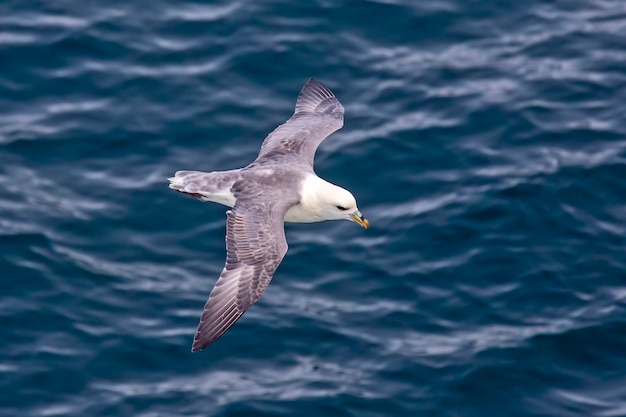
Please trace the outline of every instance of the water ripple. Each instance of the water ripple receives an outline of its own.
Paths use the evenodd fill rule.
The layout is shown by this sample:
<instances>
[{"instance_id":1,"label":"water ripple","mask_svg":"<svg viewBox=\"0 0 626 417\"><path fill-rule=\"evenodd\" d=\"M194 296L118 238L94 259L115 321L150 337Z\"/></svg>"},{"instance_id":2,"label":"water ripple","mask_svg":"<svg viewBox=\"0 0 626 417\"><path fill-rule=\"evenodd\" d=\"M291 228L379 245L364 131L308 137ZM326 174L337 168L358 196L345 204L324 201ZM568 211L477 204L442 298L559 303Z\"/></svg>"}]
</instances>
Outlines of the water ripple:
<instances>
[{"instance_id":1,"label":"water ripple","mask_svg":"<svg viewBox=\"0 0 626 417\"><path fill-rule=\"evenodd\" d=\"M0 415L64 416L69 415L217 415L429 415L462 416L591 415L624 415L624 268L626 143L623 116L626 112L625 30L626 10L622 3L608 0L527 3L370 1L359 4L325 0L309 3L235 1L207 4L186 0L175 4L165 2L112 4L7 2L0 5L0 226L0 317L5 344L0 361ZM318 174L353 191L372 226L366 231L346 222L286 226L290 250L263 298L209 351L191 355L189 348L202 307L224 264L224 209L169 192L165 179L178 169L222 170L251 163L265 134L291 115L299 87L311 75L327 82L347 108L345 126L320 147L315 164Z\"/></svg>"}]
</instances>

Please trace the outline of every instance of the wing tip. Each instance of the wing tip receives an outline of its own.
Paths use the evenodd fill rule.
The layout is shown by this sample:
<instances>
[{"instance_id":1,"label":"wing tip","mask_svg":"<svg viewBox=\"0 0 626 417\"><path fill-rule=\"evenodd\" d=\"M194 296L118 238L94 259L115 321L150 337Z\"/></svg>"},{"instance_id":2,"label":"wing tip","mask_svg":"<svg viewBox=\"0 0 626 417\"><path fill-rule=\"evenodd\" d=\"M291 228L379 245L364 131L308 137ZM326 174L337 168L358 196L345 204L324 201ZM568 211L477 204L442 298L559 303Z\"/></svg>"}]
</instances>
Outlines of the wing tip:
<instances>
[{"instance_id":1,"label":"wing tip","mask_svg":"<svg viewBox=\"0 0 626 417\"><path fill-rule=\"evenodd\" d=\"M302 88L296 101L295 114L302 113L338 113L343 114L343 108L334 94L327 86L313 77L310 77Z\"/></svg>"},{"instance_id":2,"label":"wing tip","mask_svg":"<svg viewBox=\"0 0 626 417\"><path fill-rule=\"evenodd\" d=\"M302 89L302 91L306 90L308 88L313 88L311 87L320 88L326 90L332 95L332 93L328 87L320 81L318 80L314 77L310 77L305 83Z\"/></svg>"},{"instance_id":3,"label":"wing tip","mask_svg":"<svg viewBox=\"0 0 626 417\"><path fill-rule=\"evenodd\" d=\"M202 340L201 338L198 338L198 334L195 335L192 345L191 350L193 352L201 351L209 346L219 338L210 339L206 340Z\"/></svg>"}]
</instances>

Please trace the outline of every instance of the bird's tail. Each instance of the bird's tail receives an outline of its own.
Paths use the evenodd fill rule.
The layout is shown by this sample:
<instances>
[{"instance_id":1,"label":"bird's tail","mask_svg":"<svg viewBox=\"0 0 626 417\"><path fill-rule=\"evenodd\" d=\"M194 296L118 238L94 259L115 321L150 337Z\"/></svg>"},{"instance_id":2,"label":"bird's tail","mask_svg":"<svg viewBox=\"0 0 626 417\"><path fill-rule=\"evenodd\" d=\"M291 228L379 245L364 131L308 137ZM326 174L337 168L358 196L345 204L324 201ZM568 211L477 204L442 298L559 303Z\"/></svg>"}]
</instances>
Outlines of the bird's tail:
<instances>
[{"instance_id":1,"label":"bird's tail","mask_svg":"<svg viewBox=\"0 0 626 417\"><path fill-rule=\"evenodd\" d=\"M239 176L238 170L213 172L189 171L177 171L174 176L168 178L170 189L190 195L203 201L212 201L232 206L234 201L230 204L233 198L230 189Z\"/></svg>"},{"instance_id":2,"label":"bird's tail","mask_svg":"<svg viewBox=\"0 0 626 417\"><path fill-rule=\"evenodd\" d=\"M203 195L199 193L200 189L199 184L193 179L199 176L199 174L207 174L197 171L177 171L173 177L167 178L170 183L169 188L182 193L188 194L192 196L201 199Z\"/></svg>"}]
</instances>

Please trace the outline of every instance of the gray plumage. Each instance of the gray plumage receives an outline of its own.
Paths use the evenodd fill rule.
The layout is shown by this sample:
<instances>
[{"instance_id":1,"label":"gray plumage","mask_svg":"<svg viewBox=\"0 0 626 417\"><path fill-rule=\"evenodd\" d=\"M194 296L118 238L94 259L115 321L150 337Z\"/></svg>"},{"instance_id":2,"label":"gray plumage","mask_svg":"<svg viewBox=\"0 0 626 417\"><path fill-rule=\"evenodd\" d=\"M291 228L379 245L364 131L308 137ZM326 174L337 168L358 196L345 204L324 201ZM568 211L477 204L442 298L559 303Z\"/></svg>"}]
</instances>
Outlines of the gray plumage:
<instances>
[{"instance_id":1,"label":"gray plumage","mask_svg":"<svg viewBox=\"0 0 626 417\"><path fill-rule=\"evenodd\" d=\"M266 161L273 161L286 157L299 163L306 162L309 168L313 168L315 152L322 141L331 134L343 127L344 108L329 89L312 78L305 85L301 91L296 103L294 115L286 122L278 127L268 135L262 144L260 152L255 163L262 163Z\"/></svg>"},{"instance_id":2,"label":"gray plumage","mask_svg":"<svg viewBox=\"0 0 626 417\"><path fill-rule=\"evenodd\" d=\"M367 222L356 208L356 203L350 193L331 184L318 186L329 188L324 192L334 194L335 200L346 203L336 204L331 208L324 206L320 215L304 199L303 185L309 177L314 176L313 165L316 149L325 138L343 126L344 108L329 89L315 79L310 79L304 86L298 97L293 116L267 136L255 161L243 169L219 172L178 171L170 181L170 188L193 196L201 200L217 202L232 207L227 213L226 238L227 257L225 265L205 305L194 339L192 350L197 351L206 347L222 336L263 293L287 251L288 247L284 232L284 220L303 222L348 217L338 214L323 214L330 210L340 211L349 209L341 205L354 205L355 212L351 214L353 221L356 212L360 218L359 223ZM311 195L320 200L317 195L311 190ZM323 204L314 199L315 204Z\"/></svg>"}]
</instances>

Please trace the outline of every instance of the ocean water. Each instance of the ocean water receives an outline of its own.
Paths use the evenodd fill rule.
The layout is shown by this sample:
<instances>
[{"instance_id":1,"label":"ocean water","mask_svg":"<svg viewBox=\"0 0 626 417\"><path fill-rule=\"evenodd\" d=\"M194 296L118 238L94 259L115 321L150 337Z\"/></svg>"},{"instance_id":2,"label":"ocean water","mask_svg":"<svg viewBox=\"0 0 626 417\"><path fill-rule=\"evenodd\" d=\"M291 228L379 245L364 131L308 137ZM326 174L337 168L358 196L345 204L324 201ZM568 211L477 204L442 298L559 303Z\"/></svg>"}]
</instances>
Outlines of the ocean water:
<instances>
[{"instance_id":1,"label":"ocean water","mask_svg":"<svg viewBox=\"0 0 626 417\"><path fill-rule=\"evenodd\" d=\"M0 3L0 402L0 416L80 416L490 416L626 416L626 3L621 0L523 1L266 1L62 1L8 0ZM371 226L367 231L347 221L285 226L290 250L265 294L224 337L204 351L191 353L191 343L202 307L224 263L225 207L200 202L168 190L166 178L178 169L219 170L244 166L253 160L265 135L291 115L298 90L311 75L330 86L346 108L345 126L321 145L315 162L318 175L353 191Z\"/></svg>"}]
</instances>

